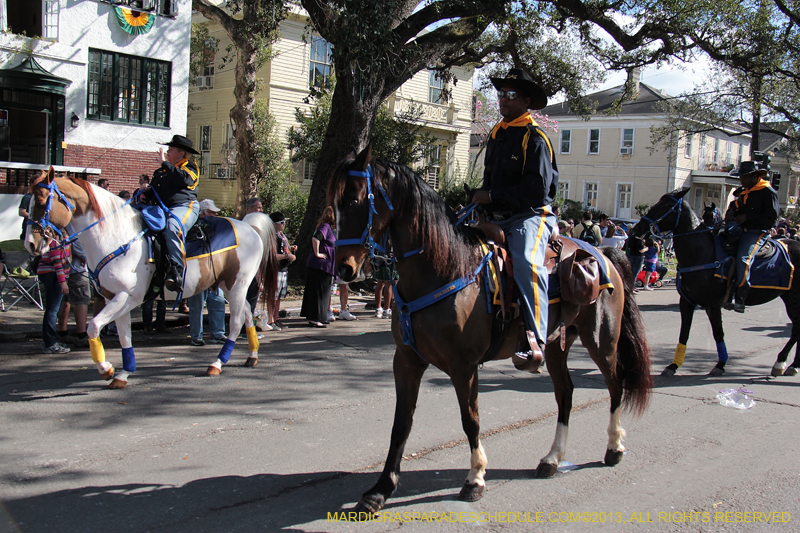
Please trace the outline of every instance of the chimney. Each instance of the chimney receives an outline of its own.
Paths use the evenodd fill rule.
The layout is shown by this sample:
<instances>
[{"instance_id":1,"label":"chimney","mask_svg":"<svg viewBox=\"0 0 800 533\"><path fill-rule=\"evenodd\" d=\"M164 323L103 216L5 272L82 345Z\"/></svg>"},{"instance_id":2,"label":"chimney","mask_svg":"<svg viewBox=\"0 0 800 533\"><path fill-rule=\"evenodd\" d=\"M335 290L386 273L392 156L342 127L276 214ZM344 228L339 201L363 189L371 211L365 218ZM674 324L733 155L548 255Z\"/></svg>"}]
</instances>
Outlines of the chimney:
<instances>
[{"instance_id":1,"label":"chimney","mask_svg":"<svg viewBox=\"0 0 800 533\"><path fill-rule=\"evenodd\" d=\"M631 75L633 84L633 88L634 94L638 96L639 92L639 86L641 74L641 67L637 67L633 69Z\"/></svg>"}]
</instances>

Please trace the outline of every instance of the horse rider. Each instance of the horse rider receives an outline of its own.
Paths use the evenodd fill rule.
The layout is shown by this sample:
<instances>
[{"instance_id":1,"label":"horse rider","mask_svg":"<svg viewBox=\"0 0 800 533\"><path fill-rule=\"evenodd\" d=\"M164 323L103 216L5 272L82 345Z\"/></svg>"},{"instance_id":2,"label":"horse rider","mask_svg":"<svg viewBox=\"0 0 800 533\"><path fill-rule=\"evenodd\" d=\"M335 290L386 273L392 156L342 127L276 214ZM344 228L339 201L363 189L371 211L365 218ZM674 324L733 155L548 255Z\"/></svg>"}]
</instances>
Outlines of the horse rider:
<instances>
[{"instance_id":1,"label":"horse rider","mask_svg":"<svg viewBox=\"0 0 800 533\"><path fill-rule=\"evenodd\" d=\"M154 171L147 195L152 200L154 191L172 215L167 216L166 226L163 232L165 238L169 267L165 281L166 288L174 292L182 291L185 253L183 246L184 237L197 220L199 213L199 206L196 189L200 178L197 164L188 156L200 154L193 147L192 141L182 135L174 135L171 141L162 144L169 147L166 151L161 147L160 152L162 160L161 166Z\"/></svg>"},{"instance_id":2,"label":"horse rider","mask_svg":"<svg viewBox=\"0 0 800 533\"><path fill-rule=\"evenodd\" d=\"M544 266L547 243L557 223L557 219L550 205L556 195L558 184L558 172L553 150L547 136L533 119L529 111L543 109L547 104L547 95L523 69L511 68L504 78L490 78L497 91L502 121L495 126L486 145L483 185L473 195L472 202L489 206L497 222L505 232L514 267L514 278L520 294L521 306L527 330L535 334L536 342L531 342L531 352L517 352L513 358L516 368L535 372L543 359L543 351L548 329L548 273Z\"/></svg>"},{"instance_id":3,"label":"horse rider","mask_svg":"<svg viewBox=\"0 0 800 533\"><path fill-rule=\"evenodd\" d=\"M768 171L758 168L755 161L742 161L738 170L740 181L742 186L734 191L736 198L730 205L726 214L726 221L733 222L739 226L738 245L734 259L736 267L735 284L735 304L731 305L730 301L725 303L724 308L744 314L746 297L750 286L750 266L756 254L769 238L771 229L776 225L779 214L779 204L776 192L764 178Z\"/></svg>"}]
</instances>

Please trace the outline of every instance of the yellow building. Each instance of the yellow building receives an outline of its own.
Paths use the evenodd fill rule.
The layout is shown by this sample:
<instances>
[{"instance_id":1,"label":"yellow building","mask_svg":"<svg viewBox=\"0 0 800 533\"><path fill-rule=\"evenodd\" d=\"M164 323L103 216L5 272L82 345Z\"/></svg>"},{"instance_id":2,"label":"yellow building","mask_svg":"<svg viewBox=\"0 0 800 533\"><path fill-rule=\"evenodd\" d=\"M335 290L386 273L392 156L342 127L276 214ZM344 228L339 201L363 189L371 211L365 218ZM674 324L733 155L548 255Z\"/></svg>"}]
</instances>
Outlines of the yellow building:
<instances>
[{"instance_id":1,"label":"yellow building","mask_svg":"<svg viewBox=\"0 0 800 533\"><path fill-rule=\"evenodd\" d=\"M231 140L234 131L228 114L235 103L233 92L235 82L234 65L230 64L220 69L221 59L230 40L219 25L195 12L193 22L207 26L210 36L219 39L219 52L213 64L209 64L190 90L187 133L202 153L200 197L214 199L217 204L230 206L235 203L238 186L234 173L235 154L225 148L235 145ZM473 69L458 67L451 70L457 79L456 85L445 87L427 70L419 72L388 99L386 104L391 111L399 114L413 102L422 105L425 129L434 135L437 142L430 161L419 163L432 168L427 179L436 188L440 177L445 174L452 175L466 172L469 159L469 138L471 119ZM257 73L262 86L258 98L267 100L269 109L275 118L283 143L288 130L298 124L294 117L296 108L307 109L310 105L303 102L313 83L321 83L332 71L329 43L311 31L304 12L297 10L280 26L281 37L274 45L275 56ZM313 162L303 161L294 165L294 180L304 188L310 188L314 172ZM453 90L450 102L441 103L441 89Z\"/></svg>"}]
</instances>

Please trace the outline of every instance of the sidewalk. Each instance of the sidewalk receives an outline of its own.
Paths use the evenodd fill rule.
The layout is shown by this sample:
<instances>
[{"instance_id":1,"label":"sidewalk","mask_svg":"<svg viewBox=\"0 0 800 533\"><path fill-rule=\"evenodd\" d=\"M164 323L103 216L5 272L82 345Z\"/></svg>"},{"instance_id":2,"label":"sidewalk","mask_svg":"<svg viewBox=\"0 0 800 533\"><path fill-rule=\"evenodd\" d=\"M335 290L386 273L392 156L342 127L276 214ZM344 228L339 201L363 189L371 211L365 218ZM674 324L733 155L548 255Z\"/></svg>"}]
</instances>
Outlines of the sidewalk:
<instances>
[{"instance_id":1,"label":"sidewalk","mask_svg":"<svg viewBox=\"0 0 800 533\"><path fill-rule=\"evenodd\" d=\"M42 339L42 322L44 313L29 303L21 301L11 309L5 312L0 312L0 343L7 342L22 341L30 339ZM168 302L166 324L170 329L188 326L189 322L188 314L180 313L176 308L173 312L171 302ZM348 304L350 309L366 309L372 306L373 296L368 294L360 295L351 293ZM281 311L287 311L291 317L298 317L303 299L295 297L282 300ZM137 308L132 311L132 331L141 331L143 327L141 319L141 310ZM338 314L339 307L339 297L332 294L334 312ZM70 316L68 330L74 333L74 316Z\"/></svg>"}]
</instances>

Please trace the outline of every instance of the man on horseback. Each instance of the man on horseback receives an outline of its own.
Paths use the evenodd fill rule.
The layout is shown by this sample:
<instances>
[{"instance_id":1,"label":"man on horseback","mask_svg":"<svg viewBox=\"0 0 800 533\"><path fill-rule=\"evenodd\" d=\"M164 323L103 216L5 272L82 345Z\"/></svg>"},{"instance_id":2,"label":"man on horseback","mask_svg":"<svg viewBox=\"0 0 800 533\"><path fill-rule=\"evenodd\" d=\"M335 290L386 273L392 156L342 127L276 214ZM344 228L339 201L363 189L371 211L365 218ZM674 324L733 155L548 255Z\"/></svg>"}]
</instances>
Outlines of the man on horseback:
<instances>
[{"instance_id":1,"label":"man on horseback","mask_svg":"<svg viewBox=\"0 0 800 533\"><path fill-rule=\"evenodd\" d=\"M199 213L199 205L196 191L199 179L199 172L196 163L189 159L189 154L200 155L193 147L192 141L182 135L174 135L171 141L162 145L170 147L165 151L161 149L162 164L154 173L147 194L151 200L155 195L170 212L163 233L165 238L167 255L170 266L165 279L166 288L175 292L182 291L184 267L184 237L197 220Z\"/></svg>"},{"instance_id":2,"label":"man on horseback","mask_svg":"<svg viewBox=\"0 0 800 533\"><path fill-rule=\"evenodd\" d=\"M490 78L498 92L499 110L504 119L495 126L486 146L484 181L482 187L474 193L472 202L489 206L506 235L514 266L514 278L520 294L521 305L527 329L535 334L536 342L531 343L532 352L515 354L514 363L518 369L534 371L541 364L548 327L548 273L544 266L547 243L557 223L557 219L550 205L556 195L558 184L558 173L553 150L546 135L534 120L528 110L545 108L548 97L524 69L509 69L505 78Z\"/></svg>"},{"instance_id":3,"label":"man on horseback","mask_svg":"<svg viewBox=\"0 0 800 533\"><path fill-rule=\"evenodd\" d=\"M723 307L742 313L744 312L747 293L750 287L750 265L759 249L765 244L770 235L770 230L778 223L779 205L776 192L763 177L767 174L766 170L758 168L755 161L742 161L738 170L742 186L735 191L736 200L731 203L726 214L726 221L738 224L738 243L735 258L736 272L735 279L735 305L728 301Z\"/></svg>"}]
</instances>

